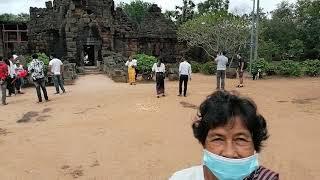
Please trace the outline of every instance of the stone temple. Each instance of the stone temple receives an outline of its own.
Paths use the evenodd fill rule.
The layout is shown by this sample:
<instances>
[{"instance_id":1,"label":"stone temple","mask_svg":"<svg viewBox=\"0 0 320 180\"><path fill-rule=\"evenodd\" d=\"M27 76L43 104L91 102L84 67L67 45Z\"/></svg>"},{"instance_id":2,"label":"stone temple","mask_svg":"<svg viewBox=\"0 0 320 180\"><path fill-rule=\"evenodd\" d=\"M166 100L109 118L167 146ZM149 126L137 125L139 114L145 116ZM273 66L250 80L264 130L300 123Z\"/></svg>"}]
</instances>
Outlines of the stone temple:
<instances>
[{"instance_id":1,"label":"stone temple","mask_svg":"<svg viewBox=\"0 0 320 180\"><path fill-rule=\"evenodd\" d=\"M30 21L28 25L28 42L29 50L33 52L39 52L54 53L59 57L70 62L75 63L79 66L100 66L98 65L110 62L110 56L121 56L126 58L137 53L143 53L161 58L166 62L171 63L176 62L179 55L177 50L178 48L176 28L173 22L165 18L160 9L157 5L152 5L143 21L138 25L131 21L121 8L115 8L114 0L55 0L46 2L46 8L30 8ZM84 64L84 56L88 55L88 61ZM112 63L116 66L118 61L114 60Z\"/></svg>"}]
</instances>

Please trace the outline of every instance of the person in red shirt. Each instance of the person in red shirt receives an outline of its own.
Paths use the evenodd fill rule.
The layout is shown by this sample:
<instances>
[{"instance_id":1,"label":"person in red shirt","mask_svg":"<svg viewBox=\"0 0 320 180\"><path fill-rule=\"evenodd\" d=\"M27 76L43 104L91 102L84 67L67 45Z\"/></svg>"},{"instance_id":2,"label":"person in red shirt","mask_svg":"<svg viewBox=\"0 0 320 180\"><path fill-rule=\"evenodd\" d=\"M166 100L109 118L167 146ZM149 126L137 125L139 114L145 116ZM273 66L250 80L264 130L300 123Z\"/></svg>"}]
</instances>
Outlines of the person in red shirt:
<instances>
[{"instance_id":1,"label":"person in red shirt","mask_svg":"<svg viewBox=\"0 0 320 180\"><path fill-rule=\"evenodd\" d=\"M7 82L6 80L8 76L8 68L7 64L3 61L3 57L0 56L0 82L2 94L2 103L3 105L7 105L6 100L6 96Z\"/></svg>"}]
</instances>

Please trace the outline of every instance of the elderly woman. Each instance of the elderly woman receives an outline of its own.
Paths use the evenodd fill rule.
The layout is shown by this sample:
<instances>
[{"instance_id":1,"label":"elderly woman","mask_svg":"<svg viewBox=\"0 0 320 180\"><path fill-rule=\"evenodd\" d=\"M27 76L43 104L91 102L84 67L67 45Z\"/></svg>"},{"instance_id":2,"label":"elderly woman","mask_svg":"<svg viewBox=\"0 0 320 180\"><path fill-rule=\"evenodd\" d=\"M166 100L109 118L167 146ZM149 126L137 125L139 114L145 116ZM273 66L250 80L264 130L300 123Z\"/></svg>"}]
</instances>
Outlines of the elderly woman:
<instances>
[{"instance_id":1,"label":"elderly woman","mask_svg":"<svg viewBox=\"0 0 320 180\"><path fill-rule=\"evenodd\" d=\"M258 154L261 150L263 142L268 139L268 134L266 122L263 116L258 113L256 105L252 100L224 91L218 91L211 95L201 104L199 112L199 118L192 126L195 138L203 145L203 165L189 168L175 173L169 180L278 180L280 175L259 165Z\"/></svg>"}]
</instances>

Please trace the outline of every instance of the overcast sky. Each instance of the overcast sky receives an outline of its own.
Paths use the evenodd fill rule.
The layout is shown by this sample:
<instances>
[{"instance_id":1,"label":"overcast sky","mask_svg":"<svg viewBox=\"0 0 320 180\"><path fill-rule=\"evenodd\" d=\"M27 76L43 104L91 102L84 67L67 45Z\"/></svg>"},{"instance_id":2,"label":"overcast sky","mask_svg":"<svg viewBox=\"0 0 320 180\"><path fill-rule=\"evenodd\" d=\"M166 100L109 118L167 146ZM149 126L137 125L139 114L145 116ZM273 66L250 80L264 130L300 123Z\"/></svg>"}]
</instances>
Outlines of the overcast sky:
<instances>
[{"instance_id":1,"label":"overcast sky","mask_svg":"<svg viewBox=\"0 0 320 180\"><path fill-rule=\"evenodd\" d=\"M45 7L45 2L49 0L0 0L0 13L9 13L18 14L24 12L24 13L28 13L29 12L29 8L30 6L35 7ZM249 12L252 7L252 0L230 0L231 4L231 10L235 10L236 9L241 12L245 11ZM175 6L181 4L182 0L143 0L145 1L158 4L163 10L174 10ZM276 5L282 0L260 0L261 4L261 7L267 11L271 11L276 8ZM120 2L129 2L133 0L115 0L116 5ZM198 3L205 0L194 0L194 2ZM290 2L294 2L297 0L286 0Z\"/></svg>"}]
</instances>

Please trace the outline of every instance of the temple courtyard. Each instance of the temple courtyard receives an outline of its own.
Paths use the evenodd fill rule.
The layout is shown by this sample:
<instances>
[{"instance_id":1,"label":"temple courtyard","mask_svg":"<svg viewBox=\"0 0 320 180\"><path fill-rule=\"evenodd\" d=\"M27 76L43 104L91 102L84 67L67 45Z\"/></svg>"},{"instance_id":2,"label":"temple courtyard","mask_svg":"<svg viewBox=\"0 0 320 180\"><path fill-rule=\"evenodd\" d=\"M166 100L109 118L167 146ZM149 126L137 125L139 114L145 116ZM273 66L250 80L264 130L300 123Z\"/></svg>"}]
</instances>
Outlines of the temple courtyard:
<instances>
[{"instance_id":1,"label":"temple courtyard","mask_svg":"<svg viewBox=\"0 0 320 180\"><path fill-rule=\"evenodd\" d=\"M88 180L158 180L168 179L175 171L201 163L202 153L202 148L192 135L191 124L197 112L197 106L215 89L216 77L195 74L189 85L189 93L187 98L177 96L178 82L165 82L167 97L156 99L154 83L145 83L132 86L122 83L115 83L103 75L90 75L82 76L72 85L66 86L67 93L62 95L54 95L54 87L48 87L50 102L38 104L34 87L24 89L25 94L7 98L8 106L0 106L0 180L67 180L71 179ZM263 165L280 173L281 180L316 180L320 175L319 157L320 147L320 78L312 78L290 79L284 78L271 79L254 81L246 79L245 88L237 89L243 95L251 97L256 101L260 113L264 115L268 122L270 137L260 157ZM226 85L228 90L234 90L238 80L227 80Z\"/></svg>"}]
</instances>

